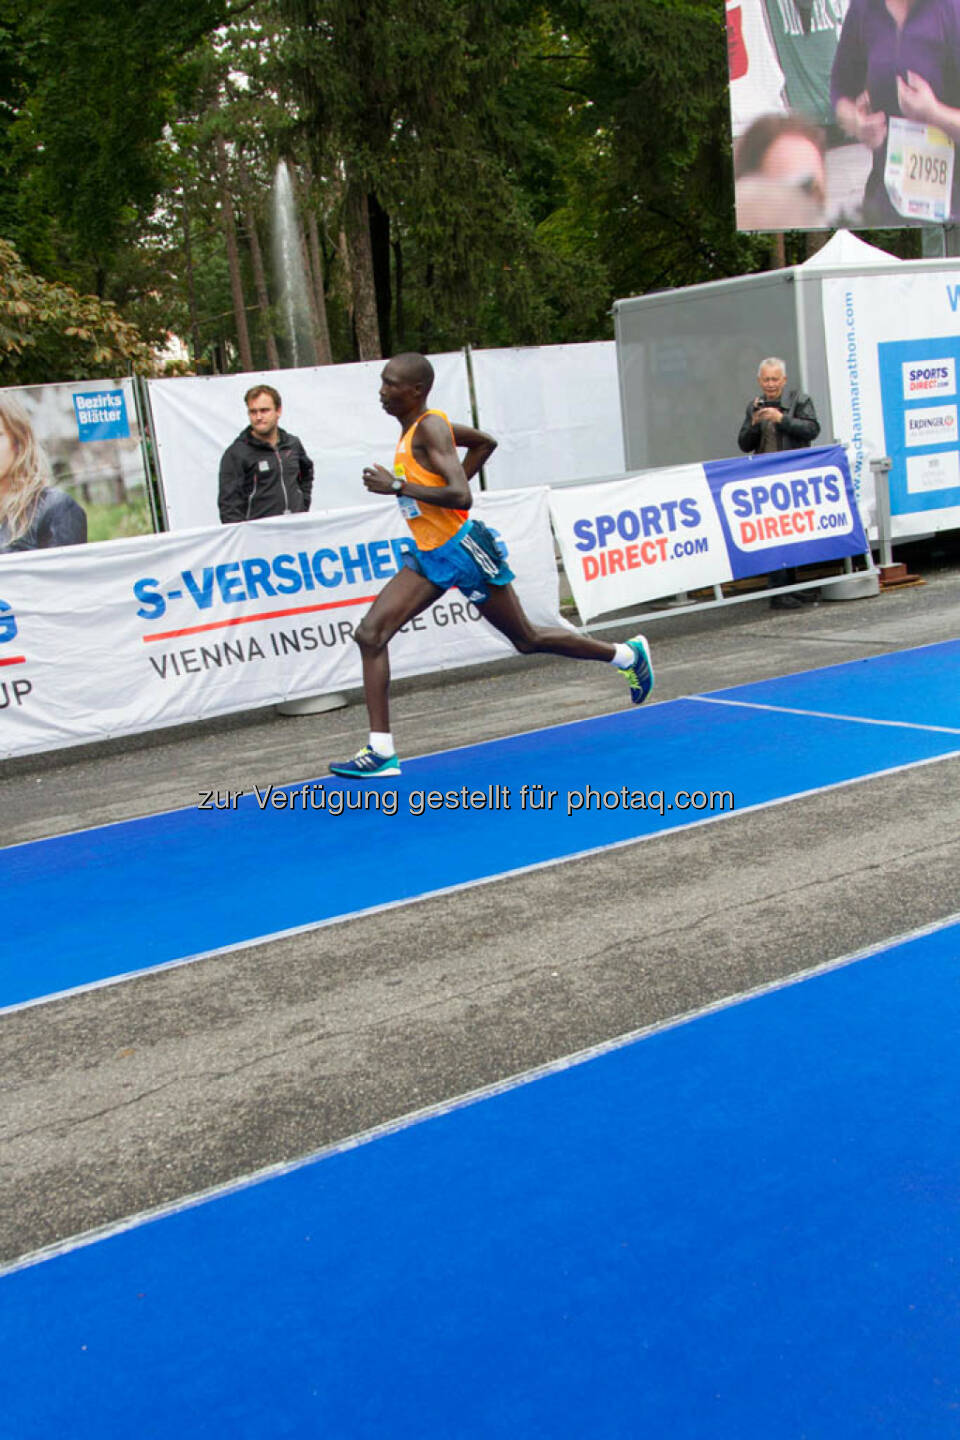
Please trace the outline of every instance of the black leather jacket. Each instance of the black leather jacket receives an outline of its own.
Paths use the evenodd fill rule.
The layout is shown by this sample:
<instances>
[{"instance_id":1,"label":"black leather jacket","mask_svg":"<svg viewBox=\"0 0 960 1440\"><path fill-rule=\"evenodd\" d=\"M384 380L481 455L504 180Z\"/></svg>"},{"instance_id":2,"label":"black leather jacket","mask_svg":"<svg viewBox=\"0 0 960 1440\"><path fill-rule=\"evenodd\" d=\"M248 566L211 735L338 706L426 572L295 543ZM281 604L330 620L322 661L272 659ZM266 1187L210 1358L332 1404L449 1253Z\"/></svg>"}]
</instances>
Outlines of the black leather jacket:
<instances>
[{"instance_id":1,"label":"black leather jacket","mask_svg":"<svg viewBox=\"0 0 960 1440\"><path fill-rule=\"evenodd\" d=\"M314 468L299 439L279 428L276 448L254 436L248 426L227 449L221 460L219 476L219 514L223 524L307 511L310 507Z\"/></svg>"},{"instance_id":2,"label":"black leather jacket","mask_svg":"<svg viewBox=\"0 0 960 1440\"><path fill-rule=\"evenodd\" d=\"M785 390L778 401L764 401L765 405L782 410L782 419L775 425L776 450L781 451L809 447L820 433L820 426L811 397L800 390ZM739 433L738 442L740 448L744 453L759 450L762 436L761 424L753 420L754 400L747 407L744 421Z\"/></svg>"}]
</instances>

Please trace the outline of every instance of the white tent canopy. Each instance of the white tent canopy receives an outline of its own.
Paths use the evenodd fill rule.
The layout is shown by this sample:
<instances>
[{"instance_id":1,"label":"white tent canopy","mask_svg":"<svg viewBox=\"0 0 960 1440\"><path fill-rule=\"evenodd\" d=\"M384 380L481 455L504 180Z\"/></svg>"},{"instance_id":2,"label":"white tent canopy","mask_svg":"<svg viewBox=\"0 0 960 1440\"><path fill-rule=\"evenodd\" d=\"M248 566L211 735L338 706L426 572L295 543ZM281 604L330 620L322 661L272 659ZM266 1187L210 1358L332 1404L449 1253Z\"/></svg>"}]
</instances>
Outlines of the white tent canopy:
<instances>
[{"instance_id":1,"label":"white tent canopy","mask_svg":"<svg viewBox=\"0 0 960 1440\"><path fill-rule=\"evenodd\" d=\"M860 269L867 267L902 263L899 258L869 244L846 230L838 230L827 243L801 266L804 271L812 271L850 267Z\"/></svg>"}]
</instances>

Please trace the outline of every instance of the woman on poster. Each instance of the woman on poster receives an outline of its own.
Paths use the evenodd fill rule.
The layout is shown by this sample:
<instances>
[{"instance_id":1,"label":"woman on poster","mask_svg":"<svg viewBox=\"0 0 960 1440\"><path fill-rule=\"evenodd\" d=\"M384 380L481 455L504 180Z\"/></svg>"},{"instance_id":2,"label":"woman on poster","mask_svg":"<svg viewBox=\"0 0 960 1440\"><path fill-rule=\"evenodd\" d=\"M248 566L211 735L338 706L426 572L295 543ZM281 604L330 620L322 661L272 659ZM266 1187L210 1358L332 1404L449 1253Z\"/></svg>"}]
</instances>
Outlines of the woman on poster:
<instances>
[{"instance_id":1,"label":"woman on poster","mask_svg":"<svg viewBox=\"0 0 960 1440\"><path fill-rule=\"evenodd\" d=\"M18 399L0 391L0 553L83 543L87 540L87 519L84 510L69 495L52 487L48 460L34 433L29 417Z\"/></svg>"}]
</instances>

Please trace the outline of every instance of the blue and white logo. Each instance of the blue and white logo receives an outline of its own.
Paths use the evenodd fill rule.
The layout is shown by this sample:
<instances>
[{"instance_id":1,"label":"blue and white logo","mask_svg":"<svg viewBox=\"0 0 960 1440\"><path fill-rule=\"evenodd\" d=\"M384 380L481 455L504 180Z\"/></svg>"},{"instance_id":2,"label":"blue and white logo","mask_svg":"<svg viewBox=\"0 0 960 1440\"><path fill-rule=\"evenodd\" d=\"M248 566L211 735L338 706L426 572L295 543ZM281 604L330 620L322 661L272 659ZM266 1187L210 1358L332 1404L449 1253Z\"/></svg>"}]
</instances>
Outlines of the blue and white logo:
<instances>
[{"instance_id":1,"label":"blue and white logo","mask_svg":"<svg viewBox=\"0 0 960 1440\"><path fill-rule=\"evenodd\" d=\"M920 399L930 396L951 395L956 392L956 370L955 361L952 356L945 356L922 361L913 360L902 364L903 396L905 400Z\"/></svg>"},{"instance_id":2,"label":"blue and white logo","mask_svg":"<svg viewBox=\"0 0 960 1440\"><path fill-rule=\"evenodd\" d=\"M844 535L853 533L854 521L843 476L836 466L828 466L819 471L782 472L753 479L749 474L721 487L719 497L733 542L744 553L771 550L807 542L821 535Z\"/></svg>"},{"instance_id":3,"label":"blue and white logo","mask_svg":"<svg viewBox=\"0 0 960 1440\"><path fill-rule=\"evenodd\" d=\"M74 393L73 400L78 426L78 435L81 442L125 439L129 437L130 431L124 396L121 389L93 392Z\"/></svg>"}]
</instances>

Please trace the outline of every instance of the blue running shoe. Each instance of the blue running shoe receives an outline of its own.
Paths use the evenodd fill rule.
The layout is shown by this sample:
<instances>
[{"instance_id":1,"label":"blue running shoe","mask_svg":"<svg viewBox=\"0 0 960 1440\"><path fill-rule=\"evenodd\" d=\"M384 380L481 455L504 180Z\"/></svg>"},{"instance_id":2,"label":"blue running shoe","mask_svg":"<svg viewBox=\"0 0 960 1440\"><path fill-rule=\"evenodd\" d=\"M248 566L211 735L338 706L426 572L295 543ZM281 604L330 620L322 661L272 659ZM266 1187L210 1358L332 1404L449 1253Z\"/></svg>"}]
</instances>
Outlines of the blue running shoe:
<instances>
[{"instance_id":1,"label":"blue running shoe","mask_svg":"<svg viewBox=\"0 0 960 1440\"><path fill-rule=\"evenodd\" d=\"M395 754L389 757L378 754L367 744L350 760L337 764L330 764L328 768L333 775L348 778L371 779L400 775L401 771L399 760Z\"/></svg>"},{"instance_id":2,"label":"blue running shoe","mask_svg":"<svg viewBox=\"0 0 960 1440\"><path fill-rule=\"evenodd\" d=\"M634 660L631 666L620 670L620 672L629 682L632 704L642 704L652 691L654 686L654 675L648 642L644 636L638 634L627 642L634 654Z\"/></svg>"}]
</instances>

